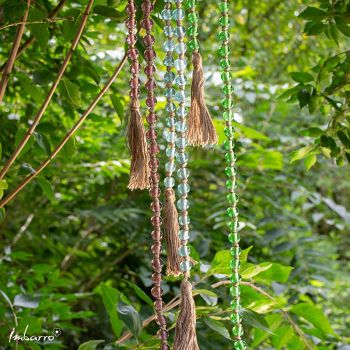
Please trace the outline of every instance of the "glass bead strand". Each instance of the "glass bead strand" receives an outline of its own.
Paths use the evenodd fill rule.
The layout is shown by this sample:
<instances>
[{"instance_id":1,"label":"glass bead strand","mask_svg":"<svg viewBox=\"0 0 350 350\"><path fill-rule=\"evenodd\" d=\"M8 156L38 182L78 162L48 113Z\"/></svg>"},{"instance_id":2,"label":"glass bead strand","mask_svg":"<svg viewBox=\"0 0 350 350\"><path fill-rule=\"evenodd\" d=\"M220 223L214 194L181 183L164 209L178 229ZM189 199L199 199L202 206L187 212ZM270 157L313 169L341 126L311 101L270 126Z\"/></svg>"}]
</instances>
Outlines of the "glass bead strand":
<instances>
[{"instance_id":1,"label":"glass bead strand","mask_svg":"<svg viewBox=\"0 0 350 350\"><path fill-rule=\"evenodd\" d=\"M190 24L190 25L187 31L188 35L190 39L188 46L191 51L198 51L199 49L199 42L197 38L199 34L198 20L199 18L196 7L197 5L197 0L187 0L186 4L188 11L188 15L187 17Z\"/></svg>"},{"instance_id":2,"label":"glass bead strand","mask_svg":"<svg viewBox=\"0 0 350 350\"><path fill-rule=\"evenodd\" d=\"M223 70L221 76L223 83L223 93L225 97L222 102L222 106L224 111L223 118L225 121L225 130L226 139L224 142L224 147L227 152L225 156L227 163L225 171L227 178L226 186L228 190L227 198L229 205L227 212L229 220L229 240L232 245L231 250L232 259L230 265L232 269L230 293L232 297L231 306L232 311L231 318L233 324L232 333L235 340L234 345L234 350L243 350L247 348L245 341L242 339L243 333L243 327L241 321L240 311L241 307L240 298L240 277L239 273L240 261L240 246L239 248L240 237L238 231L238 211L237 206L238 198L235 192L236 186L236 172L235 165L236 159L234 145L234 129L232 124L233 116L233 95L232 78L230 70L230 61L229 56L230 52L229 41L230 37L229 30L229 5L228 0L221 0L219 7L221 11L221 17L219 21L221 28L219 35L219 39L221 43L219 50L219 55L221 59L220 63Z\"/></svg>"},{"instance_id":3,"label":"glass bead strand","mask_svg":"<svg viewBox=\"0 0 350 350\"><path fill-rule=\"evenodd\" d=\"M178 133L178 137L176 141L176 146L177 150L176 159L179 166L178 175L180 182L178 186L178 197L177 206L179 210L179 222L180 226L179 237L181 241L181 245L179 249L179 255L181 258L180 268L186 278L190 276L190 271L192 266L190 260L190 251L188 246L189 234L189 221L188 210L189 206L188 195L189 189L188 180L189 172L187 168L188 158L186 151L187 141L186 137L187 125L186 89L186 80L185 71L187 64L185 56L187 47L184 41L185 32L183 25L183 21L185 13L182 7L182 0L175 0L176 7L173 11L173 17L176 22L176 30L177 42L175 49L177 56L175 63L177 74L175 81L178 88L175 97L178 103L176 113L178 121L176 124L176 129Z\"/></svg>"},{"instance_id":4,"label":"glass bead strand","mask_svg":"<svg viewBox=\"0 0 350 350\"><path fill-rule=\"evenodd\" d=\"M157 141L157 133L156 131L157 117L155 110L156 103L155 92L156 85L155 80L155 76L156 68L154 64L156 53L153 47L155 40L152 34L152 30L154 23L151 17L154 7L150 0L144 0L142 3L143 18L141 24L146 33L143 39L145 47L144 53L146 64L144 71L147 77L146 86L147 91L146 104L148 107L148 113L147 118L148 126L147 137L149 141L148 147L150 159L149 165L151 174L150 179L151 186L150 189L150 194L152 202L151 207L153 214L151 221L153 228L152 234L153 244L151 249L153 254L152 267L154 272L152 276L153 286L151 292L155 300L154 304L157 319L157 323L159 327L158 335L161 341L160 350L170 350L167 344L168 334L166 324L166 319L164 316L164 304L162 298L163 292L161 287L162 279L162 266L161 253L162 249L161 214L160 192L159 181L160 177L158 172L159 164L158 156L159 148Z\"/></svg>"}]
</instances>

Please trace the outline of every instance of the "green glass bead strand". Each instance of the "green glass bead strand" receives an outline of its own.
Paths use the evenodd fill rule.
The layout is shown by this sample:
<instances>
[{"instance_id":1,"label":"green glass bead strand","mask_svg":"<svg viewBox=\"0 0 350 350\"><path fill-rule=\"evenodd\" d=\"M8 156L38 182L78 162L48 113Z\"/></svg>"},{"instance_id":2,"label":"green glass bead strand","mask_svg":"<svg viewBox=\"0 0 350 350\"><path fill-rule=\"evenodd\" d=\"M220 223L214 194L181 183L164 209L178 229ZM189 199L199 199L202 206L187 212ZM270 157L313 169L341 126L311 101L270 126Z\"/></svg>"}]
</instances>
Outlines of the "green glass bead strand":
<instances>
[{"instance_id":1,"label":"green glass bead strand","mask_svg":"<svg viewBox=\"0 0 350 350\"><path fill-rule=\"evenodd\" d=\"M223 92L225 97L222 101L223 117L225 124L225 128L224 132L226 137L224 144L224 148L226 151L225 158L227 165L225 169L225 173L227 177L226 187L228 190L227 200L228 204L227 214L229 221L228 223L229 231L228 239L231 245L231 256L230 267L232 271L230 278L231 283L230 292L232 298L231 307L232 312L231 319L233 325L232 334L235 340L234 345L234 350L244 350L248 347L242 338L243 330L242 321L240 313L241 306L240 297L240 277L239 273L240 259L240 246L239 248L240 237L238 231L238 211L237 206L238 198L235 192L236 188L236 176L235 163L236 159L234 145L234 128L232 124L233 118L233 99L232 76L230 69L231 66L229 57L230 53L229 41L230 37L229 30L229 4L228 0L221 0L219 6L221 13L221 17L219 21L221 28L219 35L219 39L221 43L218 54L220 58L220 64L222 68L221 78L223 82Z\"/></svg>"},{"instance_id":2,"label":"green glass bead strand","mask_svg":"<svg viewBox=\"0 0 350 350\"><path fill-rule=\"evenodd\" d=\"M190 39L188 43L188 46L191 51L196 52L194 51L199 51L199 42L197 38L199 34L199 30L198 23L199 18L198 13L196 9L197 4L197 0L187 0L186 5L188 12L187 18L190 24L190 25L187 31L188 35Z\"/></svg>"}]
</instances>

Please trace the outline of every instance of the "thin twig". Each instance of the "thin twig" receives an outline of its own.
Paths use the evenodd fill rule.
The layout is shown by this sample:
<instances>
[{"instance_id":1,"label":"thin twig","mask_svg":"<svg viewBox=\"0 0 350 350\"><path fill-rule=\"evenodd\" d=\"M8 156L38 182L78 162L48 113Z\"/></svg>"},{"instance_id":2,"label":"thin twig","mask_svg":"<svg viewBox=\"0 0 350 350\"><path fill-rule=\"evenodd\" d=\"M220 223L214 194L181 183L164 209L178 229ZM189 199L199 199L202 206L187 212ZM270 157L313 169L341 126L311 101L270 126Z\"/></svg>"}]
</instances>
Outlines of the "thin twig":
<instances>
[{"instance_id":1,"label":"thin twig","mask_svg":"<svg viewBox=\"0 0 350 350\"><path fill-rule=\"evenodd\" d=\"M10 75L13 68L14 64L20 45L21 40L24 32L25 26L25 22L27 21L30 5L30 0L27 0L27 7L23 17L23 23L19 27L16 33L16 34L10 54L3 71L2 77L0 83L0 103L1 105L5 93Z\"/></svg>"},{"instance_id":2,"label":"thin twig","mask_svg":"<svg viewBox=\"0 0 350 350\"><path fill-rule=\"evenodd\" d=\"M23 45L21 45L19 49L15 58L15 60L35 41L35 37L33 36L32 36L26 40ZM59 12L62 8L66 2L66 0L60 0L56 7L54 8L52 12L50 12L48 18L54 18ZM2 67L1 66L0 72L3 72L5 65L6 67L7 62L6 61Z\"/></svg>"},{"instance_id":3,"label":"thin twig","mask_svg":"<svg viewBox=\"0 0 350 350\"><path fill-rule=\"evenodd\" d=\"M105 94L122 69L127 59L125 54L123 58L119 64L114 73L99 94L95 98L84 113L61 141L56 148L48 158L29 176L20 184L6 197L0 201L0 208L1 208L8 203L29 183L43 171L51 162L57 155L68 141L72 137L95 107L99 101Z\"/></svg>"},{"instance_id":4,"label":"thin twig","mask_svg":"<svg viewBox=\"0 0 350 350\"><path fill-rule=\"evenodd\" d=\"M37 21L23 21L7 24L9 25L0 26L0 30L3 30L12 27L22 25L44 24L53 23L61 21L73 21L74 19L74 17L68 17L64 18L48 18L43 20Z\"/></svg>"},{"instance_id":5,"label":"thin twig","mask_svg":"<svg viewBox=\"0 0 350 350\"><path fill-rule=\"evenodd\" d=\"M5 164L3 168L0 173L0 179L2 179L5 175L31 137L35 129L39 123L51 100L61 80L75 49L79 42L87 22L88 16L92 7L94 0L90 0L86 8L81 22L75 37L67 54L58 72L57 77L42 105L34 119L33 122L21 141Z\"/></svg>"}]
</instances>

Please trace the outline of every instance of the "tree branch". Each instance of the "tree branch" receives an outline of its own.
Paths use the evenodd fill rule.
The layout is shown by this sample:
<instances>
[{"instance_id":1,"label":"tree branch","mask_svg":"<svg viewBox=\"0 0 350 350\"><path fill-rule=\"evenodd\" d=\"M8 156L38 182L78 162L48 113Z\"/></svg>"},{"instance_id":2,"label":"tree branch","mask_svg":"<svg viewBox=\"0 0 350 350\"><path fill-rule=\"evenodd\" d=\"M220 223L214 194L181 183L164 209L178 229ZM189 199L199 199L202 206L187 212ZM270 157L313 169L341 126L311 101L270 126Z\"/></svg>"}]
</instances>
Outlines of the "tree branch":
<instances>
[{"instance_id":1,"label":"tree branch","mask_svg":"<svg viewBox=\"0 0 350 350\"><path fill-rule=\"evenodd\" d=\"M6 90L11 71L12 71L17 54L24 31L25 27L25 22L27 21L30 5L30 0L27 0L27 7L22 20L23 23L21 24L17 30L16 34L10 54L3 71L2 77L0 83L0 103L1 105Z\"/></svg>"},{"instance_id":2,"label":"tree branch","mask_svg":"<svg viewBox=\"0 0 350 350\"><path fill-rule=\"evenodd\" d=\"M0 173L0 180L5 176L7 172L31 137L35 129L39 123L51 100L57 87L60 82L73 54L73 53L77 46L84 30L94 0L90 0L86 8L81 22L75 37L67 54L60 68L56 79L42 105L34 119L33 122L21 141L5 164L3 168Z\"/></svg>"},{"instance_id":3,"label":"tree branch","mask_svg":"<svg viewBox=\"0 0 350 350\"><path fill-rule=\"evenodd\" d=\"M6 197L0 201L0 208L1 208L8 203L29 183L43 171L51 162L57 155L68 141L72 137L95 107L99 101L105 94L108 90L122 69L127 59L126 53L122 60L119 64L114 73L108 81L101 91L95 98L73 127L70 130L67 134L61 141L56 148L48 158L36 169L34 173L30 175L20 184Z\"/></svg>"},{"instance_id":4,"label":"tree branch","mask_svg":"<svg viewBox=\"0 0 350 350\"><path fill-rule=\"evenodd\" d=\"M14 23L12 23L2 26L0 26L0 30L3 30L12 27L22 25L42 24L49 23L53 23L61 21L72 21L75 19L72 17L62 18L56 17L58 18L50 18L50 17L48 18L43 20L37 21L22 21Z\"/></svg>"}]
</instances>

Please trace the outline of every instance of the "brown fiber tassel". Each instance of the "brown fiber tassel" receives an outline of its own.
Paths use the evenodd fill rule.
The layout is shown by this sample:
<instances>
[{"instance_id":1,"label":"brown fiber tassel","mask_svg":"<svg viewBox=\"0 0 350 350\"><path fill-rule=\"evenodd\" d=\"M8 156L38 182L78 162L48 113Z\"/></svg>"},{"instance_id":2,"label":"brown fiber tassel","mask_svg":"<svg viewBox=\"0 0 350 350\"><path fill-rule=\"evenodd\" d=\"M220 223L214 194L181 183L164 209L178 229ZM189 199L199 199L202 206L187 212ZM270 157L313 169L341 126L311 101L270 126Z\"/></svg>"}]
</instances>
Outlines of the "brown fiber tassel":
<instances>
[{"instance_id":1,"label":"brown fiber tassel","mask_svg":"<svg viewBox=\"0 0 350 350\"><path fill-rule=\"evenodd\" d=\"M130 190L149 188L149 169L148 165L149 161L149 155L147 149L147 144L144 125L139 108L139 102L133 99L130 104L130 116L127 131L127 140L131 155L131 163L130 178L128 186Z\"/></svg>"},{"instance_id":2,"label":"brown fiber tassel","mask_svg":"<svg viewBox=\"0 0 350 350\"><path fill-rule=\"evenodd\" d=\"M196 333L196 322L195 303L192 294L192 284L185 277L181 284L181 294L180 313L176 324L174 344L173 350L199 350Z\"/></svg>"},{"instance_id":3,"label":"brown fiber tassel","mask_svg":"<svg viewBox=\"0 0 350 350\"><path fill-rule=\"evenodd\" d=\"M191 106L188 118L188 140L190 145L199 146L218 143L218 139L214 125L211 117L205 102L204 91L204 78L202 66L202 58L199 52L195 51L192 55L193 70L193 74L191 92Z\"/></svg>"},{"instance_id":4,"label":"brown fiber tassel","mask_svg":"<svg viewBox=\"0 0 350 350\"><path fill-rule=\"evenodd\" d=\"M177 276L181 275L180 264L181 260L178 254L178 250L181 245L181 242L178 236L179 230L178 218L178 214L177 210L175 206L175 193L173 189L167 189L165 193L165 202L163 212L164 231L166 239L167 249L167 265L166 271L167 275L172 276Z\"/></svg>"}]
</instances>

